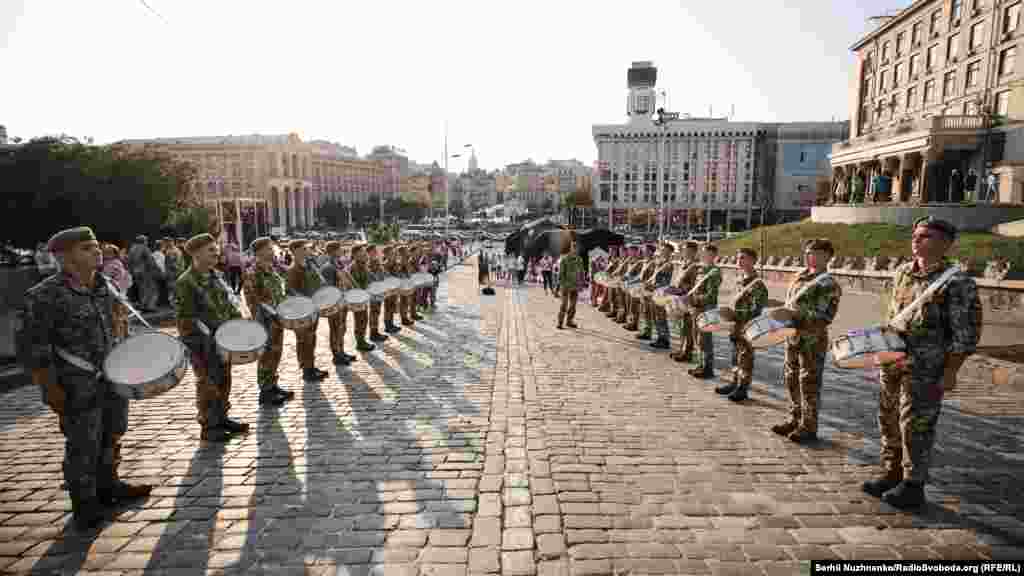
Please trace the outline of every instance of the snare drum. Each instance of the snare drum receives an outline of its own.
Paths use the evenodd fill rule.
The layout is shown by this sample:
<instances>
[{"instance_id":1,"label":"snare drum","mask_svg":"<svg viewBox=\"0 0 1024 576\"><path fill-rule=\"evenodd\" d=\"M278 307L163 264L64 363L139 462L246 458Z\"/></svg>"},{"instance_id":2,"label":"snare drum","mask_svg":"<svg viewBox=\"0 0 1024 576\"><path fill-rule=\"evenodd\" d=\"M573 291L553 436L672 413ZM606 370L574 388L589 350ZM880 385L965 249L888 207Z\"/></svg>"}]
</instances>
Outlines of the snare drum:
<instances>
[{"instance_id":1,"label":"snare drum","mask_svg":"<svg viewBox=\"0 0 1024 576\"><path fill-rule=\"evenodd\" d=\"M729 331L734 328L734 322L726 320L723 316L720 308L715 308L706 311L698 315L695 320L697 328L702 332L718 332Z\"/></svg>"},{"instance_id":2,"label":"snare drum","mask_svg":"<svg viewBox=\"0 0 1024 576\"><path fill-rule=\"evenodd\" d=\"M672 287L663 287L655 289L652 299L655 305L662 306L667 308L672 302L673 295L670 291Z\"/></svg>"},{"instance_id":3,"label":"snare drum","mask_svg":"<svg viewBox=\"0 0 1024 576\"><path fill-rule=\"evenodd\" d=\"M256 361L263 353L268 343L269 338L266 329L257 321L242 319L234 319L226 322L219 327L214 336L219 354L228 364L246 364Z\"/></svg>"},{"instance_id":4,"label":"snare drum","mask_svg":"<svg viewBox=\"0 0 1024 576\"><path fill-rule=\"evenodd\" d=\"M345 292L345 300L347 307L355 312L367 311L371 300L371 296L369 292L359 289L355 289Z\"/></svg>"},{"instance_id":5,"label":"snare drum","mask_svg":"<svg viewBox=\"0 0 1024 576\"><path fill-rule=\"evenodd\" d=\"M323 286L314 293L312 298L319 312L319 317L326 317L335 315L341 310L343 299L343 294L341 290L334 286Z\"/></svg>"},{"instance_id":6,"label":"snare drum","mask_svg":"<svg viewBox=\"0 0 1024 576\"><path fill-rule=\"evenodd\" d=\"M104 361L102 369L106 379L112 383L114 392L127 399L138 400L156 397L178 385L184 377L188 364L188 353L186 347L179 340L161 332L141 332L131 336L113 348Z\"/></svg>"},{"instance_id":7,"label":"snare drum","mask_svg":"<svg viewBox=\"0 0 1024 576\"><path fill-rule=\"evenodd\" d=\"M851 331L834 339L831 344L831 349L835 364L841 368L863 368L894 363L906 357L906 344L902 337L894 330L887 326L874 326L863 330Z\"/></svg>"},{"instance_id":8,"label":"snare drum","mask_svg":"<svg viewBox=\"0 0 1024 576\"><path fill-rule=\"evenodd\" d=\"M774 319L767 315L763 315L750 321L744 329L744 338L755 348L762 348L774 346L784 342L787 338L796 335L796 330L792 321L782 322Z\"/></svg>"},{"instance_id":9,"label":"snare drum","mask_svg":"<svg viewBox=\"0 0 1024 576\"><path fill-rule=\"evenodd\" d=\"M412 295L415 291L416 286L411 278L402 279L401 284L399 290L400 294L407 296Z\"/></svg>"},{"instance_id":10,"label":"snare drum","mask_svg":"<svg viewBox=\"0 0 1024 576\"><path fill-rule=\"evenodd\" d=\"M318 317L318 310L316 304L312 299L300 296L294 296L286 299L280 303L277 309L278 316L283 327L295 331L300 331L312 328L315 324Z\"/></svg>"},{"instance_id":11,"label":"snare drum","mask_svg":"<svg viewBox=\"0 0 1024 576\"><path fill-rule=\"evenodd\" d=\"M377 281L369 284L367 290L372 302L382 302L388 293L388 287L385 281Z\"/></svg>"},{"instance_id":12,"label":"snare drum","mask_svg":"<svg viewBox=\"0 0 1024 576\"><path fill-rule=\"evenodd\" d=\"M423 288L432 287L434 283L434 278L430 273L420 273L412 274L411 280L417 288Z\"/></svg>"},{"instance_id":13,"label":"snare drum","mask_svg":"<svg viewBox=\"0 0 1024 576\"><path fill-rule=\"evenodd\" d=\"M401 279L393 276L385 278L382 282L386 290L385 297L388 297L398 293L401 286Z\"/></svg>"}]
</instances>

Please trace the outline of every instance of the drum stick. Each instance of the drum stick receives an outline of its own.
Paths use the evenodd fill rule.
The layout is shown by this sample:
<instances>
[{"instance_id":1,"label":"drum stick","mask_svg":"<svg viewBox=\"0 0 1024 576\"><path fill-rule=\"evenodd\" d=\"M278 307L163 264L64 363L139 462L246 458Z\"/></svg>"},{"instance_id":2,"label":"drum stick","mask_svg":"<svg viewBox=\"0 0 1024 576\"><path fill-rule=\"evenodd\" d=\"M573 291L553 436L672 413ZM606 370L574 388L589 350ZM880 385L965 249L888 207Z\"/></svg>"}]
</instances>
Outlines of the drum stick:
<instances>
[{"instance_id":1,"label":"drum stick","mask_svg":"<svg viewBox=\"0 0 1024 576\"><path fill-rule=\"evenodd\" d=\"M277 311L273 308L265 303L260 303L260 305L264 311L272 317L277 317L278 315Z\"/></svg>"},{"instance_id":2,"label":"drum stick","mask_svg":"<svg viewBox=\"0 0 1024 576\"><path fill-rule=\"evenodd\" d=\"M108 288L118 301L128 309L130 313L140 320L140 321L147 329L152 329L152 327L143 317L127 300L120 292L117 288L113 286L107 278L103 276Z\"/></svg>"}]
</instances>

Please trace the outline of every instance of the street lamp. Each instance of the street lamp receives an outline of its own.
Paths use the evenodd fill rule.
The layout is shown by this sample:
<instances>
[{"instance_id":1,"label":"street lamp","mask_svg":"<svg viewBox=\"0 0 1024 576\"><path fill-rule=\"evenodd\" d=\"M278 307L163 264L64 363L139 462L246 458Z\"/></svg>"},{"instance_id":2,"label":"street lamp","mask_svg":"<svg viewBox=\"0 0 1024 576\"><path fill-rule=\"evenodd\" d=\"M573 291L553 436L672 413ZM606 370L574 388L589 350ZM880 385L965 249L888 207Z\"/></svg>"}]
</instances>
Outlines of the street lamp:
<instances>
[{"instance_id":1,"label":"street lamp","mask_svg":"<svg viewBox=\"0 0 1024 576\"><path fill-rule=\"evenodd\" d=\"M678 119L679 113L674 113L666 112L664 108L658 108L654 124L659 127L657 139L656 167L657 173L655 183L657 196L659 219L659 240L664 239L664 223L665 219L664 208L664 201L665 193L663 190L664 184L663 180L662 153L666 125L672 121Z\"/></svg>"}]
</instances>

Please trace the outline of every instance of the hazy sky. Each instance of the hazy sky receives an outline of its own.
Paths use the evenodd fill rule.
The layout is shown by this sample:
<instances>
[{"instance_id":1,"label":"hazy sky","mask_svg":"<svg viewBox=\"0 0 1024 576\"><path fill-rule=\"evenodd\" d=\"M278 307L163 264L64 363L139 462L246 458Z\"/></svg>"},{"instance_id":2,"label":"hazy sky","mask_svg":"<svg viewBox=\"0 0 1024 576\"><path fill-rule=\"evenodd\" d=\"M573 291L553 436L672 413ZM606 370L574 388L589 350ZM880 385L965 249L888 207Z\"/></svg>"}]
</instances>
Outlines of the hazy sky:
<instances>
[{"instance_id":1,"label":"hazy sky","mask_svg":"<svg viewBox=\"0 0 1024 576\"><path fill-rule=\"evenodd\" d=\"M448 121L450 154L469 142L475 146L482 167L490 169L529 158L539 161L575 157L589 164L596 156L590 125L625 121L626 71L632 60L653 60L658 68L658 87L668 91L671 110L704 115L712 105L716 116L735 106L735 120L782 121L846 119L852 57L848 47L868 29L865 17L905 7L908 0L772 0L645 2L604 1L378 0L146 0L159 16L138 0L0 0L0 121L12 136L30 137L61 132L108 142L123 138L298 132L304 139L321 138L356 146L362 155L376 144L397 144L417 162L443 161L444 122ZM450 161L451 170L464 169L464 159Z\"/></svg>"}]
</instances>

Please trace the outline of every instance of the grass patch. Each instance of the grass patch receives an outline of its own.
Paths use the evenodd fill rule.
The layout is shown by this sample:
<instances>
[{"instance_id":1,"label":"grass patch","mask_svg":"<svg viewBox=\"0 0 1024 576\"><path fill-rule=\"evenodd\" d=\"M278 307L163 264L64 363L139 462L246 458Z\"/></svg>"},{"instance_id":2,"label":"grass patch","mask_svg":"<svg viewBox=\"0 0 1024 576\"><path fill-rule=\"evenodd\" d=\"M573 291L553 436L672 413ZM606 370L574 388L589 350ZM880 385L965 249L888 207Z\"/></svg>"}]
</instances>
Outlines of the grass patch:
<instances>
[{"instance_id":1,"label":"grass patch","mask_svg":"<svg viewBox=\"0 0 1024 576\"><path fill-rule=\"evenodd\" d=\"M738 248L746 247L761 251L762 229L767 235L765 253L769 256L799 256L802 252L802 242L810 238L829 238L835 247L837 256L848 257L863 257L884 256L891 259L896 257L911 258L910 242L913 228L886 224L859 224L851 225L827 223L814 223L808 219L800 222L769 226L742 233L717 243L722 255L733 255ZM1011 270L1018 271L1024 269L1024 240L990 233L972 232L961 234L950 255L957 259L970 258L976 263L980 272L986 263L993 258L1006 258L1011 264Z\"/></svg>"}]
</instances>

